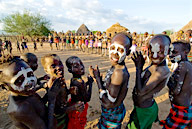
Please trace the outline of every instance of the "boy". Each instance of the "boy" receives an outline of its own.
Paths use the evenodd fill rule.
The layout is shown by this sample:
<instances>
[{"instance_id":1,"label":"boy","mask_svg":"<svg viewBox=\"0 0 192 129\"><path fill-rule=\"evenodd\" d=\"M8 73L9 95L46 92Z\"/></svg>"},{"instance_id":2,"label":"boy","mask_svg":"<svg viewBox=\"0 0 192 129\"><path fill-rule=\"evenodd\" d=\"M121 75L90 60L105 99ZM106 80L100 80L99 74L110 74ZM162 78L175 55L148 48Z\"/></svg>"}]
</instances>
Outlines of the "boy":
<instances>
[{"instance_id":1,"label":"boy","mask_svg":"<svg viewBox=\"0 0 192 129\"><path fill-rule=\"evenodd\" d=\"M136 82L132 95L133 100L134 104L134 108L130 116L130 119L128 123L127 128L132 129L149 129L152 127L152 123L157 120L158 120L158 107L154 99L154 98L166 84L170 72L166 64L166 60L165 60L168 53L169 47L171 41L169 37L166 35L160 34L155 36L151 39L149 43L148 50L149 51L148 55L151 61L151 65L149 65L144 71L143 68L145 61L141 52L137 52L133 54L132 59L134 61L136 68Z\"/></svg>"},{"instance_id":2,"label":"boy","mask_svg":"<svg viewBox=\"0 0 192 129\"><path fill-rule=\"evenodd\" d=\"M20 58L24 60L31 68L33 71L34 72L37 70L38 66L38 59L36 55L32 53L25 53L21 55ZM48 75L44 75L44 76L37 79L37 84L41 87L37 88L38 91L38 89L43 87L44 83L41 83L42 80L48 80L49 78L49 76Z\"/></svg>"},{"instance_id":3,"label":"boy","mask_svg":"<svg viewBox=\"0 0 192 129\"><path fill-rule=\"evenodd\" d=\"M171 62L175 63L176 61L178 64L178 66L170 78L167 85L169 89L169 96L171 103L172 109L171 107L170 113L165 121L161 121L165 127L162 128L167 129L177 129L175 128L184 129L184 128L191 129L192 127L192 78L191 80L192 74L192 65L188 60L187 56L190 51L191 47L189 43L189 42L184 41L180 40L180 41L173 42L171 46L170 47L170 56Z\"/></svg>"},{"instance_id":4,"label":"boy","mask_svg":"<svg viewBox=\"0 0 192 129\"><path fill-rule=\"evenodd\" d=\"M73 77L71 78L71 82L70 86L73 87L77 87L77 89L78 93L75 95L71 94L71 101L70 99L71 106L79 101L80 101L84 102L85 106L85 108L83 111L83 112L74 111L68 114L69 118L68 129L84 129L87 119L86 117L88 108L88 103L86 102L89 102L91 98L92 91L92 87L93 79L90 75L90 77L88 77L88 81L85 83L83 79L80 77L85 74L85 69L83 64L81 60L77 57L75 56L71 56L73 57L69 57L66 61L66 65L68 69L69 72L73 74Z\"/></svg>"},{"instance_id":5,"label":"boy","mask_svg":"<svg viewBox=\"0 0 192 129\"><path fill-rule=\"evenodd\" d=\"M117 33L112 40L112 43L109 49L109 59L111 63L111 68L107 73L104 81L102 81L102 77L100 76L100 72L98 66L95 70L90 66L89 70L91 75L96 79L100 94L99 93L99 97L101 101L102 113L99 121L98 126L101 129L113 128L120 129L121 127L121 122L123 121L126 111L123 102L126 96L128 89L128 84L130 75L129 75L124 59L125 61L126 56L128 56L130 52L129 48L131 47L132 43L132 39L128 36L122 33Z\"/></svg>"},{"instance_id":6,"label":"boy","mask_svg":"<svg viewBox=\"0 0 192 129\"><path fill-rule=\"evenodd\" d=\"M7 90L11 91L11 94L9 98L9 105L7 109L7 112L12 120L14 125L20 129L46 129L50 127L47 127L47 112L45 104L47 102L42 100L39 95L35 93L36 85L37 80L33 73L32 69L27 65L24 61L17 57L10 57L8 56L3 59L0 60L0 70L1 68L0 76L0 80L1 86L5 87ZM49 97L50 98L54 97L53 95L58 91L50 93L52 91L50 91L48 95ZM59 85L61 84L57 81L58 82L53 84L53 91L54 89L54 85ZM53 100L49 99L50 104ZM51 121L51 122L54 126L53 121ZM52 126L54 127L52 129L56 127Z\"/></svg>"},{"instance_id":7,"label":"boy","mask_svg":"<svg viewBox=\"0 0 192 129\"><path fill-rule=\"evenodd\" d=\"M79 102L74 105L70 106L69 107L67 103L68 95L68 90L65 83L58 89L59 91L59 92L55 99L55 104L53 102L53 106L55 105L55 111L54 111L57 121L57 128L60 129L66 129L67 127L68 121L67 123L68 118L67 113L72 112L70 111L76 110L81 112L84 108L84 106L83 102ZM58 78L62 78L64 81L64 68L63 64L60 59L58 55L54 54L48 54L43 57L42 56L41 62L44 69L46 73L50 75L50 79L49 80L47 83L48 88L51 89L53 82ZM52 103L48 105L52 106Z\"/></svg>"}]
</instances>

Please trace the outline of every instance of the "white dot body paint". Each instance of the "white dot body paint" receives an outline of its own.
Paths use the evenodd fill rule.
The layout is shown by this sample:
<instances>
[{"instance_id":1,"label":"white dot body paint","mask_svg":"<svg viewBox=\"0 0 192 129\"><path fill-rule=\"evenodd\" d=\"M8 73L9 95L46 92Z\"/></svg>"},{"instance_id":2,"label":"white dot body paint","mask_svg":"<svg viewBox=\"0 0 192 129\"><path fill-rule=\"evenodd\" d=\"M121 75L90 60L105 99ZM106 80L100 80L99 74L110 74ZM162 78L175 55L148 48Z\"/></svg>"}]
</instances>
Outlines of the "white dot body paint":
<instances>
[{"instance_id":1,"label":"white dot body paint","mask_svg":"<svg viewBox=\"0 0 192 129\"><path fill-rule=\"evenodd\" d=\"M19 91L23 91L24 90L26 85L32 84L32 88L36 85L37 81L37 78L35 76L29 77L27 77L27 73L32 72L34 71L30 68L25 69L24 67L21 67L21 71L18 72L11 80L11 87L15 90ZM23 75L25 79L24 80L21 86L17 86L14 84L15 82L18 78L18 77L22 76L20 75Z\"/></svg>"},{"instance_id":2,"label":"white dot body paint","mask_svg":"<svg viewBox=\"0 0 192 129\"><path fill-rule=\"evenodd\" d=\"M157 43L154 44L150 43L151 47L152 47L151 51L154 52L153 57L153 58L157 58L157 54L160 50L160 45Z\"/></svg>"},{"instance_id":3,"label":"white dot body paint","mask_svg":"<svg viewBox=\"0 0 192 129\"><path fill-rule=\"evenodd\" d=\"M173 59L175 62L179 62L181 59L181 55L176 55L178 56L173 57Z\"/></svg>"},{"instance_id":4,"label":"white dot body paint","mask_svg":"<svg viewBox=\"0 0 192 129\"><path fill-rule=\"evenodd\" d=\"M164 49L164 55L167 56L169 48L169 46L167 44Z\"/></svg>"},{"instance_id":5,"label":"white dot body paint","mask_svg":"<svg viewBox=\"0 0 192 129\"><path fill-rule=\"evenodd\" d=\"M171 43L170 48L170 57L172 54L173 49L174 51L174 47Z\"/></svg>"},{"instance_id":6,"label":"white dot body paint","mask_svg":"<svg viewBox=\"0 0 192 129\"><path fill-rule=\"evenodd\" d=\"M111 59L111 54L113 53L114 54L118 54L119 56L118 64L119 63L121 63L124 59L125 61L126 55L126 50L123 45L117 44L119 43L114 42L114 43L110 45L109 49L109 58ZM120 48L124 49L124 52L122 53L118 51L118 48ZM110 49L112 45L113 46L116 48L113 50Z\"/></svg>"}]
</instances>

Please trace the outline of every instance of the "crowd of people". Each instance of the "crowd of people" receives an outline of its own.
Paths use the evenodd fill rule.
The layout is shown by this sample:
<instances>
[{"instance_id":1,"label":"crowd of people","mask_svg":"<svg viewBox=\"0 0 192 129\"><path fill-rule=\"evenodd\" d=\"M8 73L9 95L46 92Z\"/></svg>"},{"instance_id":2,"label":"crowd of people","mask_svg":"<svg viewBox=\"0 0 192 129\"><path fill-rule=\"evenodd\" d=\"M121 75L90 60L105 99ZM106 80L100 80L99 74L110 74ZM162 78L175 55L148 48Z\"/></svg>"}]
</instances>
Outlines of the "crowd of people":
<instances>
[{"instance_id":1,"label":"crowd of people","mask_svg":"<svg viewBox=\"0 0 192 129\"><path fill-rule=\"evenodd\" d=\"M142 36L135 33L117 33L112 37L100 32L94 35L92 33L84 35L70 34L62 34L62 38L56 33L47 37L52 51L54 42L57 50L73 50L77 49L83 52L97 53L101 55L108 56L112 67L107 72L105 78L103 79L98 67L89 66L89 75L86 82L81 78L85 73L85 68L81 59L76 56L72 56L67 59L65 63L72 76L70 84L70 88L67 87L64 76L64 65L57 54L50 54L44 55L41 59L41 63L46 73L43 77L37 78L34 73L38 66L38 60L35 54L31 53L25 53L21 56L7 55L0 56L0 79L1 87L11 92L9 100L9 105L7 111L15 126L22 129L82 129L85 127L87 120L88 103L91 99L93 82L97 84L99 93L99 97L101 104L101 115L97 125L99 129L121 129L121 123L125 117L126 111L124 104L124 100L127 94L129 87L129 80L130 76L125 61L126 57L132 53L131 57L136 67L136 74L135 85L132 93L132 97L134 108L131 113L129 121L126 128L131 129L151 129L153 122L159 122L163 129L179 129L192 128L192 64L188 59L188 55L191 50L191 32L187 31L185 37L172 42L170 38L166 33L155 35L146 33ZM171 105L170 112L165 120L158 120L158 105L154 98L167 85L169 89L169 97ZM178 65L172 73L171 73L166 60L168 56L172 63L177 63ZM36 91L42 88L47 90L46 94L41 98ZM144 69L144 63L149 59L148 67ZM140 51L136 48L140 46ZM38 41L33 40L34 44ZM70 94L71 98L67 99ZM25 50L28 47L24 46ZM42 41L42 48L44 41ZM35 52L35 44L34 49Z\"/></svg>"}]
</instances>

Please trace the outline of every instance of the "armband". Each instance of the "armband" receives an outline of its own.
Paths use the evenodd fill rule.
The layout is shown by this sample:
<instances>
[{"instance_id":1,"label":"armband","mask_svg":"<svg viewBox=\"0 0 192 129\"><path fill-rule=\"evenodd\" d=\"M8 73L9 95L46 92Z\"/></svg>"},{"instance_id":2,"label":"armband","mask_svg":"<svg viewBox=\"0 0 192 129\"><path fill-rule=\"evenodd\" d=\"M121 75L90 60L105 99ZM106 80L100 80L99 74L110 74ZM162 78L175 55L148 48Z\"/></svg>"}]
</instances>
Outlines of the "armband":
<instances>
[{"instance_id":1,"label":"armband","mask_svg":"<svg viewBox=\"0 0 192 129\"><path fill-rule=\"evenodd\" d=\"M107 93L106 90L101 90L100 95L99 93L99 98L102 99L103 94Z\"/></svg>"},{"instance_id":2,"label":"armband","mask_svg":"<svg viewBox=\"0 0 192 129\"><path fill-rule=\"evenodd\" d=\"M106 89L108 98L111 102L115 102L116 100L116 98L111 97L111 94L110 96L108 89L107 91Z\"/></svg>"}]
</instances>

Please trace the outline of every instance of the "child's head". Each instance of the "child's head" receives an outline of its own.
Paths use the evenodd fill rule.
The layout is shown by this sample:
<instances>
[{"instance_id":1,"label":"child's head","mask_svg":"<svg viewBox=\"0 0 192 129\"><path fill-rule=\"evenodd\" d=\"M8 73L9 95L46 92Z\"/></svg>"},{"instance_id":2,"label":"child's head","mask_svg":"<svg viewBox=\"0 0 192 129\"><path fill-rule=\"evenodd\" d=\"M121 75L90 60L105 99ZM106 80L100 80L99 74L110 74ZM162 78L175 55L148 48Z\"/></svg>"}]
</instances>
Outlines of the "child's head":
<instances>
[{"instance_id":1,"label":"child's head","mask_svg":"<svg viewBox=\"0 0 192 129\"><path fill-rule=\"evenodd\" d=\"M148 54L150 59L152 63L152 64L157 65L163 62L167 55L169 50L169 46L171 42L171 38L170 40L169 36L162 34L157 35L153 36L149 43L148 48Z\"/></svg>"},{"instance_id":2,"label":"child's head","mask_svg":"<svg viewBox=\"0 0 192 129\"><path fill-rule=\"evenodd\" d=\"M167 32L165 31L163 31L162 34L167 34Z\"/></svg>"},{"instance_id":3,"label":"child's head","mask_svg":"<svg viewBox=\"0 0 192 129\"><path fill-rule=\"evenodd\" d=\"M191 49L190 43L184 40L181 40L173 42L170 46L170 53L169 58L170 58L172 63L178 62L184 60L188 59L187 58L187 56Z\"/></svg>"},{"instance_id":4,"label":"child's head","mask_svg":"<svg viewBox=\"0 0 192 129\"><path fill-rule=\"evenodd\" d=\"M0 83L5 87L11 91L19 95L31 95L35 93L35 88L37 81L36 77L34 76L33 71L29 66L28 64L18 57L15 57L8 56L4 57L1 57L0 62Z\"/></svg>"},{"instance_id":5,"label":"child's head","mask_svg":"<svg viewBox=\"0 0 192 129\"><path fill-rule=\"evenodd\" d=\"M68 71L74 75L80 75L78 76L84 75L85 71L84 65L83 64L81 60L79 60L81 59L75 56L73 56L69 57L66 61L66 65L68 69Z\"/></svg>"},{"instance_id":6,"label":"child's head","mask_svg":"<svg viewBox=\"0 0 192 129\"><path fill-rule=\"evenodd\" d=\"M112 43L109 48L109 58L111 62L112 65L119 64L123 62L124 62L124 61L126 57L126 56L130 54L130 50L129 49L132 45L132 38L129 36L123 33L119 33L115 35L112 39Z\"/></svg>"},{"instance_id":7,"label":"child's head","mask_svg":"<svg viewBox=\"0 0 192 129\"><path fill-rule=\"evenodd\" d=\"M54 54L49 54L45 55L43 58L42 56L41 63L46 73L50 75L52 77L58 78L60 77L64 77L64 68L63 64L60 59L58 55Z\"/></svg>"},{"instance_id":8,"label":"child's head","mask_svg":"<svg viewBox=\"0 0 192 129\"><path fill-rule=\"evenodd\" d=\"M36 55L32 53L26 53L22 55L21 56L20 58L24 60L31 68L33 71L37 70L38 66L38 62L37 64L38 60L38 59Z\"/></svg>"},{"instance_id":9,"label":"child's head","mask_svg":"<svg viewBox=\"0 0 192 129\"><path fill-rule=\"evenodd\" d=\"M148 37L148 32L145 32L144 35L144 37Z\"/></svg>"}]
</instances>

